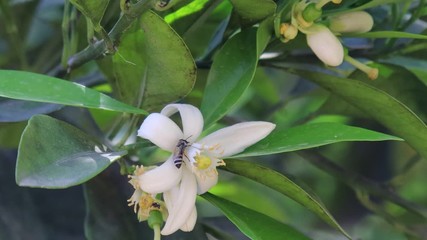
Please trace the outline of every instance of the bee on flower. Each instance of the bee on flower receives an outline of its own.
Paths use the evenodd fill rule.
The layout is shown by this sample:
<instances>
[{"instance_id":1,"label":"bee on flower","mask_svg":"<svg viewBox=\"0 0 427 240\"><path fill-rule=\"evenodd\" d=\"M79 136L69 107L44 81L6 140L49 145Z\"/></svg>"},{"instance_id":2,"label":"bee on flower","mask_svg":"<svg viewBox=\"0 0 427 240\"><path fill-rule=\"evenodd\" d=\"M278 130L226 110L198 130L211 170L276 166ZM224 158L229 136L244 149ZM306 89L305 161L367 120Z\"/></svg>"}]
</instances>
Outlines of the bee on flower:
<instances>
[{"instance_id":1,"label":"bee on flower","mask_svg":"<svg viewBox=\"0 0 427 240\"><path fill-rule=\"evenodd\" d=\"M129 200L131 206L133 205L138 214L139 220L146 220L147 212L154 210L160 210L165 216L165 225L161 231L161 235L169 235L180 229L184 231L190 231L194 228L197 218L197 213L195 202L198 194L203 194L216 185L218 178L217 167L225 165L223 159L238 153L264 138L276 127L273 123L258 121L239 123L216 131L204 137L201 137L203 126L203 117L199 109L191 105L185 104L169 104L159 113L151 113L143 122L138 132L138 136L147 139L162 149L171 153L170 157L158 167L138 167L132 176L130 182L136 190ZM182 121L182 129L170 118L174 113L179 113ZM157 194L162 194L163 200L154 199ZM153 209L153 202L157 203L160 209Z\"/></svg>"}]
</instances>

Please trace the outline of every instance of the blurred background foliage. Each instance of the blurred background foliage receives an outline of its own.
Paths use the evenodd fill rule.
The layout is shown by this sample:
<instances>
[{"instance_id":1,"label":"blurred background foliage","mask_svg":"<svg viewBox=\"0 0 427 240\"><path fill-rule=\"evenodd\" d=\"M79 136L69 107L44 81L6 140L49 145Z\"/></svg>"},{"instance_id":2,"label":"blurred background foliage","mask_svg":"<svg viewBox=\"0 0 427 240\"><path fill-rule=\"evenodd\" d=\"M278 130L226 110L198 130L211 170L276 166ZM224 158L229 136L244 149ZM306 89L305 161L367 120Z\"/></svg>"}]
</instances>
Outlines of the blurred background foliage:
<instances>
[{"instance_id":1,"label":"blurred background foliage","mask_svg":"<svg viewBox=\"0 0 427 240\"><path fill-rule=\"evenodd\" d=\"M308 48L301 33L293 42L285 44L275 37L265 41L265 49L244 36L240 40L245 44L239 52L233 50L241 44L228 41L238 30L266 24L260 22L294 1L248 1L246 6L237 0L182 0L165 11L156 11L160 18L136 15L136 23L111 38L117 48L115 54L89 51L91 55L85 62L75 55L87 47L95 46L116 24L123 9L119 1L110 1L101 18L95 16L92 27L87 28L87 18L71 4L62 0L0 0L0 68L29 71L64 79L84 85L148 111L158 111L163 105L185 97L183 101L201 107L205 114L212 105L206 96L218 94L208 91L209 71L216 64L213 59L226 44L230 44L229 62L222 62L224 71L217 73L225 82L230 75L226 67L256 66L254 77L236 85L240 90L228 96L237 102L224 111L219 104L208 121L213 123L220 119L219 125L227 125L245 120L261 120L275 122L279 131L307 123L333 122L356 126L401 137L406 141L342 142L301 151L295 151L248 159L286 175L316 194L341 226L355 239L426 239L427 198L426 175L427 130L412 119L419 118L424 124L427 119L427 42L421 39L377 37L362 38L342 37L343 43L354 57L380 69L380 77L374 82L345 62L340 68L326 68ZM120 174L119 166L114 164L85 184L59 190L21 188L14 182L18 143L28 120L34 114L46 114L75 126L91 136L108 138L112 142L126 141L140 120L113 112L4 98L0 99L0 239L148 239L152 234L145 223L139 223L126 201L132 191L126 177ZM317 216L285 196L247 178L221 171L220 183L210 192L291 225L313 239L345 239L344 235L323 223ZM349 1L337 6L326 6L326 14L372 4L367 10L375 20L374 31L389 30L424 34L427 27L427 6L425 1ZM205 231L220 239L246 239L218 210L201 197L198 201L199 221L194 232L169 236L164 239L206 239ZM185 45L165 40L173 37L169 31L154 31L162 17L181 38L189 49L187 57L195 60L197 70L174 51ZM150 148L130 149L130 156L138 156L144 164L155 163L165 156ZM132 91L146 75L150 80L147 92L141 98ZM413 116L399 108L384 93L399 100ZM131 28L144 29L146 35L139 35ZM251 4L264 4L254 12ZM353 84L350 79L356 79L365 85ZM310 131L302 135L310 140ZM338 78L348 81L342 85ZM32 139L36 142L46 139Z\"/></svg>"}]
</instances>

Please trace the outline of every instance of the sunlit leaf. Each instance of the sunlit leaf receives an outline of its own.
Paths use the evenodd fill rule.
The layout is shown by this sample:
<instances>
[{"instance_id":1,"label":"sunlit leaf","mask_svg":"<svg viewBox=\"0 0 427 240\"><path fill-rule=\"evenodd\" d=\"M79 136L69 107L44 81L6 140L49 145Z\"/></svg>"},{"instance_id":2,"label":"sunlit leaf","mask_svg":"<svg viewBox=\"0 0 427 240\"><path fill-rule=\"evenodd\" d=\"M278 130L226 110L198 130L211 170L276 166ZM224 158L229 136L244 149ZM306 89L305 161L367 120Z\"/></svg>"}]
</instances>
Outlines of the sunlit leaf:
<instances>
[{"instance_id":1,"label":"sunlit leaf","mask_svg":"<svg viewBox=\"0 0 427 240\"><path fill-rule=\"evenodd\" d=\"M9 98L32 101L41 102L61 104L65 105L81 107L101 109L113 111L141 114L146 114L146 111L139 109L133 107L118 101L96 91L81 85L45 75L22 71L4 70L0 70L0 96Z\"/></svg>"},{"instance_id":2,"label":"sunlit leaf","mask_svg":"<svg viewBox=\"0 0 427 240\"><path fill-rule=\"evenodd\" d=\"M201 196L220 209L226 216L231 221L239 228L239 230L251 239L262 240L297 240L302 239L307 240L308 238L297 230L290 226L280 222L261 213L257 212L235 203L219 197L209 193L206 193Z\"/></svg>"},{"instance_id":3,"label":"sunlit leaf","mask_svg":"<svg viewBox=\"0 0 427 240\"><path fill-rule=\"evenodd\" d=\"M294 151L317 147L338 142L353 141L376 141L395 140L400 141L403 139L389 135L361 128L345 125L338 123L328 123L314 123L302 125L288 129L283 129L278 131L274 131L268 136L256 144L249 147L243 152L233 157L255 156Z\"/></svg>"},{"instance_id":4,"label":"sunlit leaf","mask_svg":"<svg viewBox=\"0 0 427 240\"><path fill-rule=\"evenodd\" d=\"M87 135L78 129L66 123L44 115L36 115L30 119L22 135L18 151L16 171L16 181L19 186L46 188L64 188L76 185L84 182L95 176L107 167L113 162L127 153L125 152L113 152L106 149L106 147L94 141Z\"/></svg>"}]
</instances>

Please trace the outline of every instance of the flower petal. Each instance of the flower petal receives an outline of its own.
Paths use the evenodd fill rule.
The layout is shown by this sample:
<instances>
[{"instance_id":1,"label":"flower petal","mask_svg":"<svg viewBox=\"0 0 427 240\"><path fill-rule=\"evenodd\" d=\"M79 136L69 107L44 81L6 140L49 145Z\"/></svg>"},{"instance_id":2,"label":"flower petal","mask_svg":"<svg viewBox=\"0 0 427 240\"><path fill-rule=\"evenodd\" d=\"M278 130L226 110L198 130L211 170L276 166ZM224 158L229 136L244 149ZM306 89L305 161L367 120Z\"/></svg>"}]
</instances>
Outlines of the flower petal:
<instances>
[{"instance_id":1,"label":"flower petal","mask_svg":"<svg viewBox=\"0 0 427 240\"><path fill-rule=\"evenodd\" d=\"M184 135L183 139L185 139L190 142L194 142L198 138L201 133L203 129L203 123L204 125L203 117L199 109L191 105L187 104L169 104L161 111L161 115L162 114L168 117L179 111L182 121L183 131Z\"/></svg>"},{"instance_id":2,"label":"flower petal","mask_svg":"<svg viewBox=\"0 0 427 240\"><path fill-rule=\"evenodd\" d=\"M189 217L182 227L180 228L182 231L189 232L193 230L197 220L197 212L196 207L194 207Z\"/></svg>"},{"instance_id":3,"label":"flower petal","mask_svg":"<svg viewBox=\"0 0 427 240\"><path fill-rule=\"evenodd\" d=\"M224 128L210 134L198 142L207 146L214 146L218 144L220 148L212 150L214 151L216 157L221 158L233 155L243 151L244 149L266 137L275 127L275 124L267 122L255 121L249 122L239 123L229 127Z\"/></svg>"},{"instance_id":4,"label":"flower petal","mask_svg":"<svg viewBox=\"0 0 427 240\"><path fill-rule=\"evenodd\" d=\"M199 195L204 193L206 192L215 185L217 184L218 179L218 175L214 173L212 173L208 175L204 174L203 175L197 174L195 174L197 181L197 192Z\"/></svg>"},{"instance_id":5,"label":"flower petal","mask_svg":"<svg viewBox=\"0 0 427 240\"><path fill-rule=\"evenodd\" d=\"M165 116L161 114L157 113L152 113L145 119L141 125L140 129L138 131L138 136L147 139L159 147L170 152L174 151L178 142L178 140L183 138L183 134L181 130L172 120Z\"/></svg>"},{"instance_id":6,"label":"flower petal","mask_svg":"<svg viewBox=\"0 0 427 240\"><path fill-rule=\"evenodd\" d=\"M344 51L343 47L341 43L335 35L327 27L317 24L312 26L308 29L309 33L306 35L307 39L307 43L312 50L319 59L327 65L332 66L336 66L340 65L343 61L344 57Z\"/></svg>"},{"instance_id":7,"label":"flower petal","mask_svg":"<svg viewBox=\"0 0 427 240\"><path fill-rule=\"evenodd\" d=\"M138 179L139 185L142 190L148 193L155 194L167 191L174 187L178 185L182 175L182 168L178 169L173 162L173 157L171 156L168 160L158 167L154 169L148 171L139 176Z\"/></svg>"},{"instance_id":8,"label":"flower petal","mask_svg":"<svg viewBox=\"0 0 427 240\"><path fill-rule=\"evenodd\" d=\"M182 168L183 170L183 174L180 186L178 191L170 191L164 194L164 197L169 198L167 201L169 202L173 202L172 209L168 209L169 214L164 227L161 232L162 235L168 235L173 233L182 227L187 221L192 213L195 206L196 195L197 187L196 180L193 174L186 168Z\"/></svg>"}]
</instances>

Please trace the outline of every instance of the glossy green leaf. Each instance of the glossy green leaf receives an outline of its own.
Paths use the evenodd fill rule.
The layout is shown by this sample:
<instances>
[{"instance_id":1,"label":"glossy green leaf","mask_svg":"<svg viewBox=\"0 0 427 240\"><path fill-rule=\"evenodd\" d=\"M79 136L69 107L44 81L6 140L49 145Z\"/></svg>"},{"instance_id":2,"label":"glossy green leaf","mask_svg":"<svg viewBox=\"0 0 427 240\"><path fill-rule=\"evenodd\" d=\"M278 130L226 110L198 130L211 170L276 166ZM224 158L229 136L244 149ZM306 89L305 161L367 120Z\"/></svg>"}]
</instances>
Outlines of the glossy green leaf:
<instances>
[{"instance_id":1,"label":"glossy green leaf","mask_svg":"<svg viewBox=\"0 0 427 240\"><path fill-rule=\"evenodd\" d=\"M317 72L297 70L298 75L316 83L327 90L332 92L354 106L365 112L391 130L398 136L402 138L425 158L427 158L427 147L425 143L427 142L427 127L423 121L410 109L401 102L396 99L385 92L360 81L352 79L342 78Z\"/></svg>"},{"instance_id":2,"label":"glossy green leaf","mask_svg":"<svg viewBox=\"0 0 427 240\"><path fill-rule=\"evenodd\" d=\"M297 240L302 239L307 240L309 238L292 227L267 216L261 213L257 212L245 207L214 195L210 193L206 193L201 196L208 201L220 209L230 221L232 221L239 229L243 233L251 239L258 240Z\"/></svg>"},{"instance_id":3,"label":"glossy green leaf","mask_svg":"<svg viewBox=\"0 0 427 240\"><path fill-rule=\"evenodd\" d=\"M251 162L234 159L228 159L224 168L227 171L246 177L271 188L281 193L295 201L314 213L331 226L341 232L346 236L350 238L343 228L338 224L334 218L324 206L317 196L312 196L299 186L287 177L271 169Z\"/></svg>"},{"instance_id":4,"label":"glossy green leaf","mask_svg":"<svg viewBox=\"0 0 427 240\"><path fill-rule=\"evenodd\" d=\"M243 19L247 19L251 22L255 22L263 19L274 14L276 9L276 5L274 1L270 0L230 0L233 5L235 10Z\"/></svg>"},{"instance_id":5,"label":"glossy green leaf","mask_svg":"<svg viewBox=\"0 0 427 240\"><path fill-rule=\"evenodd\" d=\"M195 0L177 10L169 14L164 17L165 21L170 24L175 21L187 16L192 15L204 9L206 4L212 4L212 1L206 0Z\"/></svg>"},{"instance_id":6,"label":"glossy green leaf","mask_svg":"<svg viewBox=\"0 0 427 240\"><path fill-rule=\"evenodd\" d=\"M194 61L188 49L183 41L167 23L161 17L150 11L142 14L139 24L136 24L123 35L118 51L113 58L113 67L115 78L113 83L121 99L126 102L135 106L142 105L143 108L150 109L157 108L166 103L172 102L184 97L191 91L195 81L196 75L196 69Z\"/></svg>"},{"instance_id":7,"label":"glossy green leaf","mask_svg":"<svg viewBox=\"0 0 427 240\"><path fill-rule=\"evenodd\" d=\"M401 66L389 64L373 64L370 66L378 68L379 72L378 78L374 81L370 80L364 72L356 71L349 76L351 78L360 80L374 87L384 91L398 100L408 107L425 122L427 122L427 108L426 110L427 102L427 86L419 80L417 76Z\"/></svg>"},{"instance_id":8,"label":"glossy green leaf","mask_svg":"<svg viewBox=\"0 0 427 240\"><path fill-rule=\"evenodd\" d=\"M4 70L0 70L0 96L9 98L40 102L53 103L80 107L101 109L113 111L122 112L141 114L147 114L145 110L138 109L118 101L96 91L81 85L45 75L22 71Z\"/></svg>"},{"instance_id":9,"label":"glossy green leaf","mask_svg":"<svg viewBox=\"0 0 427 240\"><path fill-rule=\"evenodd\" d=\"M201 106L201 110L205 120L205 126L209 126L222 117L233 107L243 94L250 84L254 76L259 56L264 49L270 38L270 34L266 22L263 22L258 29L254 28L246 29L236 34L225 43L214 59L208 78Z\"/></svg>"},{"instance_id":10,"label":"glossy green leaf","mask_svg":"<svg viewBox=\"0 0 427 240\"><path fill-rule=\"evenodd\" d=\"M91 19L92 23L99 26L102 18L107 7L109 2L109 0L70 0L71 3L76 6L76 8L84 14L87 18Z\"/></svg>"},{"instance_id":11,"label":"glossy green leaf","mask_svg":"<svg viewBox=\"0 0 427 240\"><path fill-rule=\"evenodd\" d=\"M347 37L351 37L370 38L402 38L421 39L427 39L426 35L410 33L405 32L391 31L377 31L375 32L371 32L352 34L346 34L342 36Z\"/></svg>"},{"instance_id":12,"label":"glossy green leaf","mask_svg":"<svg viewBox=\"0 0 427 240\"><path fill-rule=\"evenodd\" d=\"M16 182L20 186L47 188L64 188L76 185L84 182L95 176L107 167L114 161L127 153L125 152L113 152L106 150L106 147L91 140L91 137L74 127L66 123L44 115L36 115L30 119L22 135L18 151L16 171Z\"/></svg>"},{"instance_id":13,"label":"glossy green leaf","mask_svg":"<svg viewBox=\"0 0 427 240\"><path fill-rule=\"evenodd\" d=\"M256 144L249 147L243 152L233 157L242 157L264 155L278 153L295 151L305 149L317 147L338 142L353 141L374 141L397 140L402 140L400 138L366 129L345 125L338 123L328 123L315 123L302 125L288 129L283 129L278 131L274 131L268 136Z\"/></svg>"}]
</instances>

